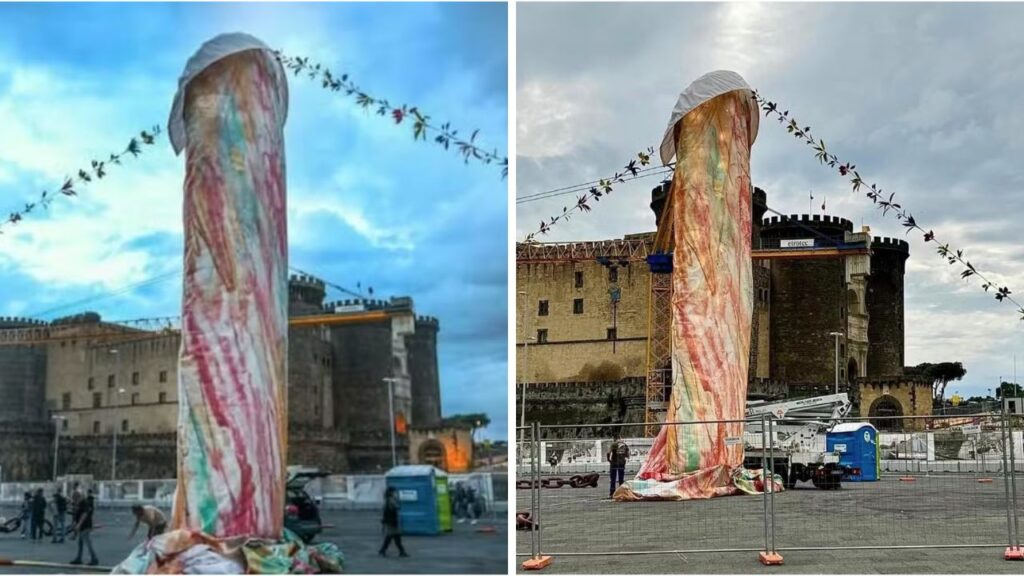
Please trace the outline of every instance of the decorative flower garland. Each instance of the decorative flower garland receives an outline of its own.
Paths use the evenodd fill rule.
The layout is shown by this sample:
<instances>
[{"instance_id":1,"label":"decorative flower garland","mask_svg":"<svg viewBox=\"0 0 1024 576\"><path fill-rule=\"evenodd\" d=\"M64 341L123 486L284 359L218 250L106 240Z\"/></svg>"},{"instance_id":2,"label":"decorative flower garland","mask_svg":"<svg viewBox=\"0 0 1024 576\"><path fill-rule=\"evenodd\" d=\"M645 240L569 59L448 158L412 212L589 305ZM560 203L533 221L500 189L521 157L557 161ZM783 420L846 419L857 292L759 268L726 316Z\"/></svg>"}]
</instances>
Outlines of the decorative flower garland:
<instances>
[{"instance_id":1,"label":"decorative flower garland","mask_svg":"<svg viewBox=\"0 0 1024 576\"><path fill-rule=\"evenodd\" d=\"M335 92L344 91L347 96L353 96L356 104L366 110L374 106L377 116L389 116L399 125L407 118L412 117L413 138L426 140L427 132L437 132L432 140L448 151L453 145L467 165L471 159L488 165L493 164L501 166L502 180L508 176L508 158L499 155L497 149L486 151L475 142L480 130L474 130L468 140L458 136L458 132L447 122L439 126L430 123L430 117L422 113L418 108L409 106L393 107L387 100L370 96L353 83L346 73L337 78L327 68L317 64L310 64L308 58L288 57L278 51L274 54L283 65L297 76L303 72L311 80L320 79L322 87ZM78 187L106 177L108 166L121 164L121 160L127 153L136 158L143 151L142 145L153 146L160 131L160 126L155 126L150 130L141 132L130 140L126 148L118 154L111 154L106 161L92 160L90 169L80 169L75 176L67 177L58 192L65 196L76 196ZM37 208L48 208L57 194L44 190L36 202L26 203L22 209L11 212L6 220L0 221L0 234L3 234L3 227L16 224Z\"/></svg>"},{"instance_id":2,"label":"decorative flower garland","mask_svg":"<svg viewBox=\"0 0 1024 576\"><path fill-rule=\"evenodd\" d=\"M110 166L120 166L124 157L130 154L132 158L138 157L144 150L143 146L151 146L155 144L156 138L160 133L160 126L155 126L148 131L143 130L137 136L130 139L124 150L119 153L111 154L106 161L92 160L88 169L79 169L76 175L66 177L63 184L56 192L42 191L37 201L26 203L22 209L11 212L6 220L0 221L0 234L3 234L3 227L16 224L22 220L24 216L30 213L37 208L48 208L58 194L65 196L75 196L78 192L78 187L89 184L94 179L99 180L105 177Z\"/></svg>"},{"instance_id":3,"label":"decorative flower garland","mask_svg":"<svg viewBox=\"0 0 1024 576\"><path fill-rule=\"evenodd\" d=\"M1024 307L1011 296L1012 292L1005 286L999 286L981 273L964 256L964 251L939 242L933 230L926 230L918 224L911 213L905 208L895 201L895 193L884 194L882 188L873 183L868 185L851 162L841 163L837 156L827 151L823 140L812 138L810 126L801 128L799 123L790 115L788 110L780 112L776 103L767 100L754 91L754 98L767 117L775 116L778 122L786 125L787 132L796 138L802 140L813 149L820 164L836 169L840 176L849 178L852 190L855 194L865 188L865 194L885 216L891 212L907 230L908 234L915 230L922 233L925 243L931 242L937 244L937 253L951 265L959 263L963 268L960 274L963 280L975 275L982 280L982 287L987 293L991 288L997 301L1008 301L1016 305L1023 321L1024 319Z\"/></svg>"},{"instance_id":4,"label":"decorative flower garland","mask_svg":"<svg viewBox=\"0 0 1024 576\"><path fill-rule=\"evenodd\" d=\"M780 124L785 124L788 132L811 147L820 163L836 170L843 177L849 177L852 191L856 193L865 188L865 194L882 212L883 217L891 212L909 232L916 230L923 234L925 243L931 242L937 244L937 253L951 265L959 263L963 268L960 275L963 280L975 275L983 281L981 287L988 293L991 289L998 302L1009 301L1018 307L1017 311L1024 321L1024 307L1012 297L1009 287L998 285L976 269L972 263L964 258L964 251L939 242L933 230L926 230L918 224L910 212L895 200L895 193L884 196L882 188L873 183L868 185L857 171L856 166L849 162L842 163L836 155L828 152L823 141L812 138L810 126L802 127L790 114L788 110L780 112L776 103L766 100L755 91L754 98L767 117L774 115ZM589 212L591 208L588 203L612 192L612 183L624 183L624 174L628 173L635 177L638 171L637 162L643 167L649 164L654 148L648 148L647 152L641 152L626 165L624 172L616 174L610 178L600 180L598 185L577 199L576 204L571 207L563 207L562 213L541 222L538 230L527 235L525 242L536 242L537 234L545 234L559 221L567 220L573 211Z\"/></svg>"},{"instance_id":5,"label":"decorative flower garland","mask_svg":"<svg viewBox=\"0 0 1024 576\"><path fill-rule=\"evenodd\" d=\"M396 124L400 124L408 118L412 118L411 122L414 140L426 140L428 132L436 132L433 141L447 150L453 145L467 164L472 160L502 166L501 174L503 179L508 175L508 160L506 156L501 156L496 149L488 152L475 142L480 130L474 130L468 139L460 138L457 131L447 122L438 126L430 122L430 116L424 114L418 108L405 105L393 106L388 100L371 96L350 80L348 74L334 75L326 66L310 63L309 58L284 56L280 51L274 53L279 61L296 76L303 74L311 80L319 79L322 88L335 92L344 92L346 96L354 98L355 103L365 110L373 109L378 116L390 116Z\"/></svg>"},{"instance_id":6,"label":"decorative flower garland","mask_svg":"<svg viewBox=\"0 0 1024 576\"><path fill-rule=\"evenodd\" d=\"M641 168L650 164L654 149L650 147L645 151L638 152L635 158L629 161L624 167L622 172L618 172L609 178L602 178L585 193L578 197L575 204L570 207L565 205L561 214L551 217L546 221L541 221L538 230L527 235L525 242L530 243L535 242L538 234L547 234L554 225L560 221L568 221L574 211L588 212L591 210L590 201L598 202L604 195L610 195L613 190L613 184L622 183L626 181L625 175L629 175L631 179L637 178Z\"/></svg>"}]
</instances>

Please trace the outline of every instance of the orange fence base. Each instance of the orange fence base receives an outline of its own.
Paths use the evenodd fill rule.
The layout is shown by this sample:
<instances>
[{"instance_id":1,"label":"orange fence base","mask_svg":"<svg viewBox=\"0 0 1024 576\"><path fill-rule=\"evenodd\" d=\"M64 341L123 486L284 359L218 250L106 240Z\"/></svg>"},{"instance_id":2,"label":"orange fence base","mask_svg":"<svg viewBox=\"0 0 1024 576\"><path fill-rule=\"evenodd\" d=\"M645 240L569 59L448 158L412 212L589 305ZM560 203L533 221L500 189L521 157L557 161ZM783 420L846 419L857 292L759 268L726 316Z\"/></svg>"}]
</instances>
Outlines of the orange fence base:
<instances>
[{"instance_id":1,"label":"orange fence base","mask_svg":"<svg viewBox=\"0 0 1024 576\"><path fill-rule=\"evenodd\" d=\"M1022 548L1017 546L1007 547L1004 553L1004 560L1024 560L1024 548Z\"/></svg>"},{"instance_id":2,"label":"orange fence base","mask_svg":"<svg viewBox=\"0 0 1024 576\"><path fill-rule=\"evenodd\" d=\"M767 565L783 565L783 557L779 554L775 552L769 552L765 551L759 553L759 559L762 564Z\"/></svg>"},{"instance_id":3,"label":"orange fence base","mask_svg":"<svg viewBox=\"0 0 1024 576\"><path fill-rule=\"evenodd\" d=\"M486 525L478 528L477 531L479 533L496 533L496 529L494 526Z\"/></svg>"},{"instance_id":4,"label":"orange fence base","mask_svg":"<svg viewBox=\"0 0 1024 576\"><path fill-rule=\"evenodd\" d=\"M900 476L899 481L904 482L912 482L916 481L916 478L908 476L904 476L906 477L901 477Z\"/></svg>"},{"instance_id":5,"label":"orange fence base","mask_svg":"<svg viewBox=\"0 0 1024 576\"><path fill-rule=\"evenodd\" d=\"M989 478L982 478L977 480L978 483L992 483L993 481L993 479Z\"/></svg>"},{"instance_id":6,"label":"orange fence base","mask_svg":"<svg viewBox=\"0 0 1024 576\"><path fill-rule=\"evenodd\" d=\"M551 556L540 556L538 557L529 559L523 562L522 566L524 570L540 570L551 564L552 560Z\"/></svg>"}]
</instances>

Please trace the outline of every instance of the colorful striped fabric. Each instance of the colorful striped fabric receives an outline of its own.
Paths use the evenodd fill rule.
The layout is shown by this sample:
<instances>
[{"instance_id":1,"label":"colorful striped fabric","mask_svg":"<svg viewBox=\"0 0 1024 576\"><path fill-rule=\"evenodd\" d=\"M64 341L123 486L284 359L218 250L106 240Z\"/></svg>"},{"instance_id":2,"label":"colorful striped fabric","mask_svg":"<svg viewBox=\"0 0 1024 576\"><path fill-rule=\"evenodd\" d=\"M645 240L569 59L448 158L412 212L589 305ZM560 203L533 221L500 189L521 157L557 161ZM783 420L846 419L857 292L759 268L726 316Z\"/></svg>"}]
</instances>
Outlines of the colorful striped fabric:
<instances>
[{"instance_id":1,"label":"colorful striped fabric","mask_svg":"<svg viewBox=\"0 0 1024 576\"><path fill-rule=\"evenodd\" d=\"M750 90L732 90L703 102L685 114L679 122L675 171L670 202L673 231L672 362L672 388L666 421L706 423L662 426L636 479L617 490L616 499L695 499L735 493L734 470L742 464L744 446L742 441L752 313L750 146L756 129L752 123L757 114Z\"/></svg>"},{"instance_id":2,"label":"colorful striped fabric","mask_svg":"<svg viewBox=\"0 0 1024 576\"><path fill-rule=\"evenodd\" d=\"M283 69L267 50L251 49L232 53L211 62L182 87L186 158L184 217L185 246L182 339L179 370L178 481L172 526L216 537L282 538L285 497L287 302L287 250L285 165L283 131L287 102L282 96Z\"/></svg>"}]
</instances>

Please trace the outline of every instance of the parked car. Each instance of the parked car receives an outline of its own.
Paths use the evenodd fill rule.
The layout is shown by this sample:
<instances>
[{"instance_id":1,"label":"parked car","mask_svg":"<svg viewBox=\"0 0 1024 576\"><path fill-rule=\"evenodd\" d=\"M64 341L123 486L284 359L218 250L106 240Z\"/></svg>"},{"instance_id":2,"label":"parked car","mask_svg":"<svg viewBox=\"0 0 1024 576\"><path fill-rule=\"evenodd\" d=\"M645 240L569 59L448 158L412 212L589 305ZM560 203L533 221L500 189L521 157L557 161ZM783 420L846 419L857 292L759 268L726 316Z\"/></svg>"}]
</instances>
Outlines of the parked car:
<instances>
[{"instance_id":1,"label":"parked car","mask_svg":"<svg viewBox=\"0 0 1024 576\"><path fill-rule=\"evenodd\" d=\"M290 472L286 484L286 502L284 526L293 532L308 544L322 532L323 526L317 502L306 492L305 488L308 483L315 479L327 476L327 472L306 469Z\"/></svg>"}]
</instances>

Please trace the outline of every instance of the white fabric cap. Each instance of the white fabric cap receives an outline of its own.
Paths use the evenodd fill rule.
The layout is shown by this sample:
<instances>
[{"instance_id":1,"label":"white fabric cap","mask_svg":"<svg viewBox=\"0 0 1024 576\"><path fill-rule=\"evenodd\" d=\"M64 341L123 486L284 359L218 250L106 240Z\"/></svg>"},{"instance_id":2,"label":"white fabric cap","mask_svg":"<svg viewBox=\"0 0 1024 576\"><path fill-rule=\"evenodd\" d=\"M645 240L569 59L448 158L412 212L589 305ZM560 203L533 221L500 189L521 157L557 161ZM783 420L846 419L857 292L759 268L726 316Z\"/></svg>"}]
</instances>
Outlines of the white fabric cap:
<instances>
[{"instance_id":1,"label":"white fabric cap","mask_svg":"<svg viewBox=\"0 0 1024 576\"><path fill-rule=\"evenodd\" d=\"M664 136L660 148L660 156L664 165L670 164L676 152L676 143L674 137L674 129L677 123L689 112L703 103L723 94L737 90L743 90L751 93L751 132L750 141L752 145L758 132L759 120L759 111L756 103L752 97L752 89L740 75L731 71L720 70L705 74L690 84L681 94L673 110Z\"/></svg>"},{"instance_id":2,"label":"white fabric cap","mask_svg":"<svg viewBox=\"0 0 1024 576\"><path fill-rule=\"evenodd\" d=\"M242 33L230 33L217 36L203 44L199 49L188 61L180 78L168 122L168 132L171 143L176 155L184 149L187 143L187 138L184 123L184 102L186 86L208 67L220 60L237 53L248 50L262 50L272 64L270 67L276 77L280 98L284 108L282 118L287 119L288 101L288 91L285 71L268 46L253 36Z\"/></svg>"}]
</instances>

